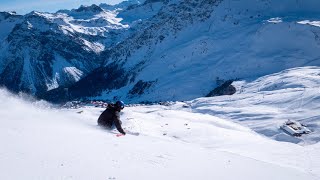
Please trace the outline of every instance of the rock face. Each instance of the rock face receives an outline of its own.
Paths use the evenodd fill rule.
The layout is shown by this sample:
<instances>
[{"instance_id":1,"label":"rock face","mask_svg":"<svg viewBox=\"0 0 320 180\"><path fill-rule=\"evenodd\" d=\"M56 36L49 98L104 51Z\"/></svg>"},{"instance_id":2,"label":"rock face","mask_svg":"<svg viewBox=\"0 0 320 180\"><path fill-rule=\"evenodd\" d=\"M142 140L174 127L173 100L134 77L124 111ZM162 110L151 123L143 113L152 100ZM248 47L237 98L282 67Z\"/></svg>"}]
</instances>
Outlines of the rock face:
<instances>
[{"instance_id":1,"label":"rock face","mask_svg":"<svg viewBox=\"0 0 320 180\"><path fill-rule=\"evenodd\" d=\"M154 82L145 82L141 80L139 80L129 92L130 95L143 95L146 91L147 90L151 87Z\"/></svg>"},{"instance_id":2,"label":"rock face","mask_svg":"<svg viewBox=\"0 0 320 180\"><path fill-rule=\"evenodd\" d=\"M223 79L254 79L258 77L293 67L312 65L319 65L320 31L316 17L320 15L316 7L320 4L317 0L307 0L302 3L298 1L254 0L235 1L229 0L148 0L144 1L132 0L113 6L104 4L80 7L72 10L62 10L52 14L35 12L22 16L8 13L0 16L0 27L6 27L4 31L0 33L1 44L0 69L0 84L14 91L25 91L51 101L62 101L92 98L96 99L113 100L121 99L129 102L188 100L208 95L212 89L216 88L215 80L219 77ZM230 86L227 92L221 94L230 94L235 90Z\"/></svg>"},{"instance_id":3,"label":"rock face","mask_svg":"<svg viewBox=\"0 0 320 180\"><path fill-rule=\"evenodd\" d=\"M66 86L75 83L85 75L100 65L101 61L97 53L84 46L85 39L83 39L78 33L68 34L64 34L58 25L52 22L36 13L26 15L22 22L16 25L7 38L4 44L6 53L2 58L4 62L0 76L0 83L14 91L24 91L32 93L42 92L62 86Z\"/></svg>"},{"instance_id":4,"label":"rock face","mask_svg":"<svg viewBox=\"0 0 320 180\"><path fill-rule=\"evenodd\" d=\"M206 97L220 96L225 95L232 95L236 93L236 89L232 84L233 80L228 80L218 87L217 87L209 93Z\"/></svg>"}]
</instances>

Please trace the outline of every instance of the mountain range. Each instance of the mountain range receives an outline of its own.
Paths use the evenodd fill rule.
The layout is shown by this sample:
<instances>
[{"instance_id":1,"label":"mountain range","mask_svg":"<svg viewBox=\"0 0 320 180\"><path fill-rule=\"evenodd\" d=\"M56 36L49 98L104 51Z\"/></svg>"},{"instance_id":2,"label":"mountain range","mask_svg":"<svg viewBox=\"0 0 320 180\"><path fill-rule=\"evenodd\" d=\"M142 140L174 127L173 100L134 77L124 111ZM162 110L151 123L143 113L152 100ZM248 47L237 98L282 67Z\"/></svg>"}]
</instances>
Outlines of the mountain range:
<instances>
[{"instance_id":1,"label":"mountain range","mask_svg":"<svg viewBox=\"0 0 320 180\"><path fill-rule=\"evenodd\" d=\"M33 12L22 16L12 12L0 12L0 84L13 92L24 92L32 94L39 98L57 102L79 99L94 99L115 100L122 99L129 103L142 102L176 100L189 100L207 95L223 81L238 79L252 81L262 76L291 68L313 65L317 67L320 63L320 20L320 14L316 7L320 4L317 0L296 1L286 0L281 2L274 0L216 0L129 0L113 6L105 4L85 6L70 10L61 10L55 13Z\"/></svg>"}]
</instances>

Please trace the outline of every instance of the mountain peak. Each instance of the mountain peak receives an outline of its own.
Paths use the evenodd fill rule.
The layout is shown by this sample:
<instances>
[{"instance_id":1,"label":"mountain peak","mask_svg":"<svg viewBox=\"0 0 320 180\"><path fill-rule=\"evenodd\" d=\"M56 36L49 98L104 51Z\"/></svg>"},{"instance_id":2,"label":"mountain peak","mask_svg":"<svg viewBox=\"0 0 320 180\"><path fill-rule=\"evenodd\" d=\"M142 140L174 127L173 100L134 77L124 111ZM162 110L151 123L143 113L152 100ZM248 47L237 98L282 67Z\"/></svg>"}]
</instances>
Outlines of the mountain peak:
<instances>
[{"instance_id":1,"label":"mountain peak","mask_svg":"<svg viewBox=\"0 0 320 180\"><path fill-rule=\"evenodd\" d=\"M94 4L90 5L92 6L86 6L82 5L77 9L73 10L76 12L90 12L99 13L104 11L102 8Z\"/></svg>"},{"instance_id":2,"label":"mountain peak","mask_svg":"<svg viewBox=\"0 0 320 180\"><path fill-rule=\"evenodd\" d=\"M15 16L16 17L21 15L16 15L18 14L14 11L7 11L9 12L5 11L4 12L0 12L0 18L3 19L7 19L7 18Z\"/></svg>"}]
</instances>

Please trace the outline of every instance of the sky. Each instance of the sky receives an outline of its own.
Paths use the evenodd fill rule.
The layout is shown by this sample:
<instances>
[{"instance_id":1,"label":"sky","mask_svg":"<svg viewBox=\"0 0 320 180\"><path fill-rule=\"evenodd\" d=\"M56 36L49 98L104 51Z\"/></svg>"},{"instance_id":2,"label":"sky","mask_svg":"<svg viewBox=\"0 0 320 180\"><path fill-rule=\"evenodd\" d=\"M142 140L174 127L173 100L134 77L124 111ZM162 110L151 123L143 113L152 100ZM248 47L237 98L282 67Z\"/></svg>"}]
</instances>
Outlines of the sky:
<instances>
[{"instance_id":1,"label":"sky","mask_svg":"<svg viewBox=\"0 0 320 180\"><path fill-rule=\"evenodd\" d=\"M36 11L47 12L56 12L57 10L64 9L70 9L77 8L81 5L87 5L104 3L111 4L116 4L123 1L124 0L27 0L29 1L23 0L0 0L0 11L15 11L19 14L25 14L30 12L34 10Z\"/></svg>"}]
</instances>

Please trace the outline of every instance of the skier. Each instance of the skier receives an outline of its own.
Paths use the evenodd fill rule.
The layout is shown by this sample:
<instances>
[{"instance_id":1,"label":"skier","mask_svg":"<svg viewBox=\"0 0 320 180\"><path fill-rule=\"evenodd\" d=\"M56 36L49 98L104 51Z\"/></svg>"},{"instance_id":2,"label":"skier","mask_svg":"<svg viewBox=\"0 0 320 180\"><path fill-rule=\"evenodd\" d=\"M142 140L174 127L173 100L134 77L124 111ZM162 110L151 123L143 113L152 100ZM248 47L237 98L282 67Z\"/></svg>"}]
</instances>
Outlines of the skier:
<instances>
[{"instance_id":1,"label":"skier","mask_svg":"<svg viewBox=\"0 0 320 180\"><path fill-rule=\"evenodd\" d=\"M115 126L117 129L121 134L120 134L116 136L124 135L126 134L122 128L121 126L122 122L120 120L120 111L124 108L124 104L122 101L118 101L114 104L108 104L108 105L105 111L99 116L98 121L98 125L111 130L114 129Z\"/></svg>"}]
</instances>

